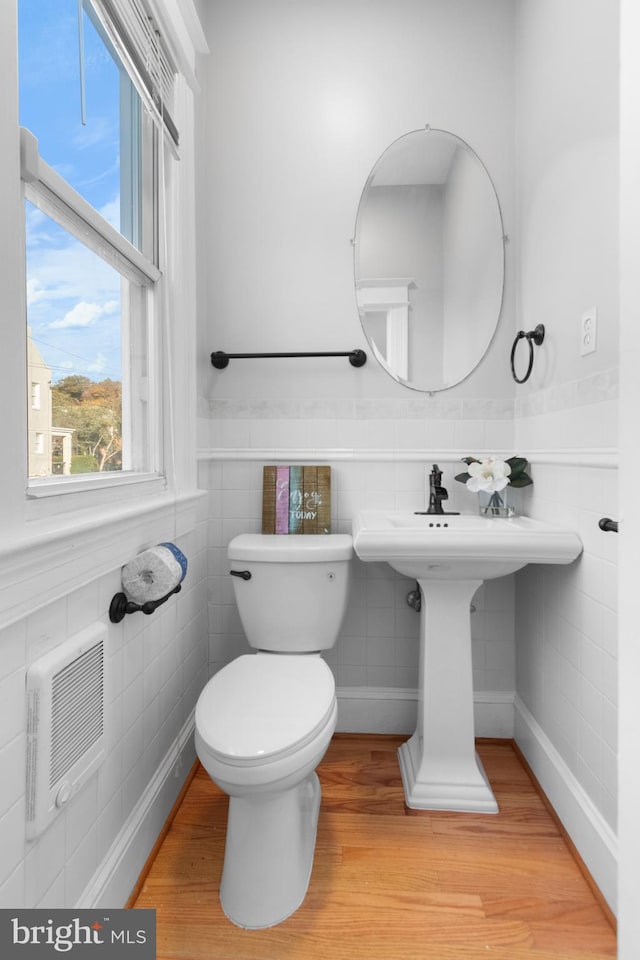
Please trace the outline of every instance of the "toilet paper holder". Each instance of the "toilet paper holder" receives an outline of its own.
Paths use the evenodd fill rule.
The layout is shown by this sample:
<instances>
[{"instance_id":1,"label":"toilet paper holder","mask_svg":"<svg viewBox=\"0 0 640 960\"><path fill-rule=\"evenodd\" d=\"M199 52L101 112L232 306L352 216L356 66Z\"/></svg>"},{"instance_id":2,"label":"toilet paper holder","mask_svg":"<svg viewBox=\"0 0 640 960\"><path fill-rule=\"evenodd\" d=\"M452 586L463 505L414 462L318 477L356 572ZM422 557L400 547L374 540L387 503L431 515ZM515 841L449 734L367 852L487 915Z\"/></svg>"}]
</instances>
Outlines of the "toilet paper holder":
<instances>
[{"instance_id":1,"label":"toilet paper holder","mask_svg":"<svg viewBox=\"0 0 640 960\"><path fill-rule=\"evenodd\" d=\"M124 592L119 592L113 596L109 609L109 618L112 623L119 623L124 619L125 615L137 612L142 612L147 615L152 614L158 607L166 602L172 595L180 592L183 587L179 584L165 596L157 600L147 601L142 604L129 600Z\"/></svg>"}]
</instances>

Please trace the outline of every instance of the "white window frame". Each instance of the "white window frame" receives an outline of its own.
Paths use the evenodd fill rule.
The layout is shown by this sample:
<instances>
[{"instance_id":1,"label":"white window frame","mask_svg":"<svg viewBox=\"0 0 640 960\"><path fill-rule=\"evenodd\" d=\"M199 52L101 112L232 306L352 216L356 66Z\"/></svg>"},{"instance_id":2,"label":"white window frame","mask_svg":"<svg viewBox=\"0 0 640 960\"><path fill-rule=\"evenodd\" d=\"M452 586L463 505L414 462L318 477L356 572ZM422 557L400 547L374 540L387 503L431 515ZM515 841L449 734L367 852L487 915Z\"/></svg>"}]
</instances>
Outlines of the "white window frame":
<instances>
[{"instance_id":1,"label":"white window frame","mask_svg":"<svg viewBox=\"0 0 640 960\"><path fill-rule=\"evenodd\" d=\"M0 353L0 397L7 416L0 507L0 629L23 619L37 608L56 601L99 577L111 575L146 545L190 534L207 498L197 485L196 390L196 253L195 102L199 89L196 76L197 58L208 51L193 0L147 0L179 66L173 112L180 132L180 163L166 163L167 227L166 231L167 269L156 285L158 300L170 306L163 318L161 434L164 438L165 476L92 489L83 483L70 495L29 498L25 495L28 397L26 350L26 289L24 273L24 205L20 172L20 141L18 121L17 12L14 2L0 3L0 122L7 139L0 156L0 258L4 265L2 349Z\"/></svg>"},{"instance_id":2,"label":"white window frame","mask_svg":"<svg viewBox=\"0 0 640 960\"><path fill-rule=\"evenodd\" d=\"M160 390L161 348L159 331L161 271L116 230L39 155L37 140L28 130L21 128L21 171L24 197L49 216L69 233L112 266L129 284L128 296L122 296L123 376L123 431L130 432L123 440L123 470L97 474L80 474L70 477L29 478L27 497L45 497L79 490L158 478L162 475L160 432ZM130 323L127 314L134 299L138 302ZM141 442L146 449L137 449L132 463L130 451Z\"/></svg>"},{"instance_id":3,"label":"white window frame","mask_svg":"<svg viewBox=\"0 0 640 960\"><path fill-rule=\"evenodd\" d=\"M122 358L122 430L123 458L121 471L27 479L27 499L39 499L84 490L164 479L161 420L162 416L162 274L158 265L160 258L159 234L163 226L165 199L161 192L166 188L159 171L164 169L166 146L156 127L158 120L153 102L145 101L153 116L143 109L140 149L145 156L141 184L144 248L142 252L116 229L39 155L37 138L23 127L20 132L21 173L23 196L94 253L112 266L123 278L121 304ZM124 69L130 66L118 56Z\"/></svg>"}]
</instances>

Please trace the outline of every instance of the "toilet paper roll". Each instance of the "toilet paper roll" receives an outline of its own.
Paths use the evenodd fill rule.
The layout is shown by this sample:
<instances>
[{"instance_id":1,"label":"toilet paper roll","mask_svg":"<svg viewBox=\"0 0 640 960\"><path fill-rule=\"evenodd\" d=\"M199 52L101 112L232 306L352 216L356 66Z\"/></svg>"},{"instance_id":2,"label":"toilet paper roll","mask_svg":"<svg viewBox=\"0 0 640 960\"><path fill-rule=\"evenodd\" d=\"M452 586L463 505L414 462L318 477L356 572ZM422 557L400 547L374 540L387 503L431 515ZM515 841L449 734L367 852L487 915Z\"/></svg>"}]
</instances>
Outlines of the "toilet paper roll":
<instances>
[{"instance_id":1,"label":"toilet paper roll","mask_svg":"<svg viewBox=\"0 0 640 960\"><path fill-rule=\"evenodd\" d=\"M144 551L122 568L122 583L123 589L128 598L138 604L142 604L148 601L157 601L167 596L183 581L187 571L187 558L174 544L165 542Z\"/></svg>"}]
</instances>

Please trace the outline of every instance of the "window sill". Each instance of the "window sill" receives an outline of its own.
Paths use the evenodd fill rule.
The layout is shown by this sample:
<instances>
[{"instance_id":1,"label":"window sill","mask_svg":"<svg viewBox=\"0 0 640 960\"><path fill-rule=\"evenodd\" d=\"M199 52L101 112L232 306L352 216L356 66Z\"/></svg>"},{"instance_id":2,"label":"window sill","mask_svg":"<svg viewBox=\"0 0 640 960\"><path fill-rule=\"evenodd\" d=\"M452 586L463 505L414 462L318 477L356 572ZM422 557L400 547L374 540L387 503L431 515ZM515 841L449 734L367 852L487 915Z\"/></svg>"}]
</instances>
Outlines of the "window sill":
<instances>
[{"instance_id":1,"label":"window sill","mask_svg":"<svg viewBox=\"0 0 640 960\"><path fill-rule=\"evenodd\" d=\"M122 566L143 549L162 540L175 539L192 531L196 523L199 503L206 495L204 491L192 490L175 495L166 491L155 493L144 487L144 496L113 504L113 490L108 501L82 509L37 519L26 524L23 533L0 539L0 629L10 623Z\"/></svg>"},{"instance_id":2,"label":"window sill","mask_svg":"<svg viewBox=\"0 0 640 960\"><path fill-rule=\"evenodd\" d=\"M49 478L38 481L31 481L27 491L24 514L28 529L40 530L57 524L66 529L67 524L75 522L73 518L87 513L90 517L115 508L125 509L128 504L137 504L150 498L167 495L167 484L164 475L124 473L112 476L95 477L83 475L77 477Z\"/></svg>"},{"instance_id":3,"label":"window sill","mask_svg":"<svg viewBox=\"0 0 640 960\"><path fill-rule=\"evenodd\" d=\"M127 486L158 481L164 482L164 478L160 474L154 473L138 473L122 471L116 472L56 477L49 477L41 479L30 479L26 493L29 499L37 499L60 495L115 487L120 488Z\"/></svg>"}]
</instances>

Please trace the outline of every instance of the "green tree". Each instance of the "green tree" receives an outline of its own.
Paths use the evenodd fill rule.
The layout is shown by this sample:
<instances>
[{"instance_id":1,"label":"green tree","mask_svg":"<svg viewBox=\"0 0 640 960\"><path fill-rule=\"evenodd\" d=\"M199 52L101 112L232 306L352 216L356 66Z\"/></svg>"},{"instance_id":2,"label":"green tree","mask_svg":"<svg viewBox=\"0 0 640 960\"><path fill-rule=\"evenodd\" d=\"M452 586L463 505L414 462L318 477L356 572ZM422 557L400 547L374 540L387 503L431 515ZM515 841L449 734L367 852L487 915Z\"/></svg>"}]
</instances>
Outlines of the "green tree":
<instances>
[{"instance_id":1,"label":"green tree","mask_svg":"<svg viewBox=\"0 0 640 960\"><path fill-rule=\"evenodd\" d=\"M87 464L86 471L90 471L88 458L93 458L97 471L122 470L122 384L109 378L97 383L82 375L70 375L52 386L53 426L73 429L73 456L83 459L77 462Z\"/></svg>"},{"instance_id":2,"label":"green tree","mask_svg":"<svg viewBox=\"0 0 640 960\"><path fill-rule=\"evenodd\" d=\"M80 402L84 392L92 383L89 377L77 374L73 374L65 378L53 386L54 395L63 396L70 401Z\"/></svg>"}]
</instances>

